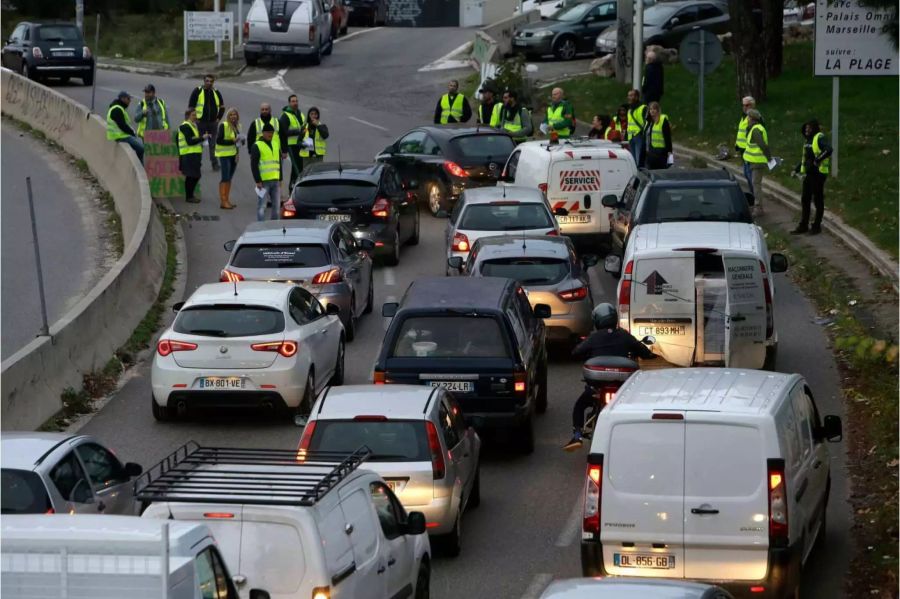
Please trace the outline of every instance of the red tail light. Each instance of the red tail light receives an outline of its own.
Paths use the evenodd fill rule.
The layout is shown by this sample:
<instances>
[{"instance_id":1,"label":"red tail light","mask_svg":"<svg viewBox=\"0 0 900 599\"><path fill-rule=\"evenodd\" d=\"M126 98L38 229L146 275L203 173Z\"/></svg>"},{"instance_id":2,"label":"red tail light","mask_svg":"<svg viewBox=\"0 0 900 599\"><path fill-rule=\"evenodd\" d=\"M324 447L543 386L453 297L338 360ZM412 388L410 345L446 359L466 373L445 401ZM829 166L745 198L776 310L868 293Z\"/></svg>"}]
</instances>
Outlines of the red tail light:
<instances>
[{"instance_id":1,"label":"red tail light","mask_svg":"<svg viewBox=\"0 0 900 599\"><path fill-rule=\"evenodd\" d=\"M374 370L373 375L373 383L377 385L381 385L386 383L385 371Z\"/></svg>"},{"instance_id":2,"label":"red tail light","mask_svg":"<svg viewBox=\"0 0 900 599\"><path fill-rule=\"evenodd\" d=\"M387 422L388 418L383 415L358 415L353 418L354 421L369 422Z\"/></svg>"},{"instance_id":3,"label":"red tail light","mask_svg":"<svg viewBox=\"0 0 900 599\"><path fill-rule=\"evenodd\" d=\"M568 302L581 300L587 297L588 293L587 287L580 287L578 288L558 293L558 296L564 301Z\"/></svg>"},{"instance_id":4,"label":"red tail light","mask_svg":"<svg viewBox=\"0 0 900 599\"><path fill-rule=\"evenodd\" d=\"M194 343L178 341L166 339L162 339L158 342L157 349L159 355L164 357L169 355L174 352L181 351L191 351L196 350L198 346Z\"/></svg>"},{"instance_id":5,"label":"red tail light","mask_svg":"<svg viewBox=\"0 0 900 599\"><path fill-rule=\"evenodd\" d=\"M454 162L450 161L444 161L443 166L444 170L449 174L455 177L464 178L468 178L468 173L464 169Z\"/></svg>"},{"instance_id":6,"label":"red tail light","mask_svg":"<svg viewBox=\"0 0 900 599\"><path fill-rule=\"evenodd\" d=\"M761 259L759 262L761 270L765 299L766 315L766 338L770 338L774 332L774 319L772 301L772 296L765 264Z\"/></svg>"},{"instance_id":7,"label":"red tail light","mask_svg":"<svg viewBox=\"0 0 900 599\"><path fill-rule=\"evenodd\" d=\"M234 513L220 512L208 512L203 514L204 518L217 519L234 519Z\"/></svg>"},{"instance_id":8,"label":"red tail light","mask_svg":"<svg viewBox=\"0 0 900 599\"><path fill-rule=\"evenodd\" d=\"M371 212L373 217L378 218L388 218L390 214L390 202L385 198L377 198L374 203Z\"/></svg>"},{"instance_id":9,"label":"red tail light","mask_svg":"<svg viewBox=\"0 0 900 599\"><path fill-rule=\"evenodd\" d=\"M602 456L598 456L598 463L589 463L586 472L583 513L583 534L594 540L599 536L600 530L600 500L602 484ZM593 455L590 459L597 459Z\"/></svg>"},{"instance_id":10,"label":"red tail light","mask_svg":"<svg viewBox=\"0 0 900 599\"><path fill-rule=\"evenodd\" d=\"M466 235L462 233L455 233L452 242L452 250L462 252L468 252L471 246L468 239Z\"/></svg>"},{"instance_id":11,"label":"red tail light","mask_svg":"<svg viewBox=\"0 0 900 599\"><path fill-rule=\"evenodd\" d=\"M770 547L787 547L789 534L788 505L785 476L785 465L783 459L768 459L768 495L769 517L769 537Z\"/></svg>"},{"instance_id":12,"label":"red tail light","mask_svg":"<svg viewBox=\"0 0 900 599\"><path fill-rule=\"evenodd\" d=\"M243 22L243 28L242 28L244 38L249 37L249 33L250 25L248 21Z\"/></svg>"},{"instance_id":13,"label":"red tail light","mask_svg":"<svg viewBox=\"0 0 900 599\"><path fill-rule=\"evenodd\" d=\"M325 284L336 283L342 281L342 274L340 268L334 268L327 271L320 272L313 277L312 284L318 285Z\"/></svg>"},{"instance_id":14,"label":"red tail light","mask_svg":"<svg viewBox=\"0 0 900 599\"><path fill-rule=\"evenodd\" d=\"M548 184L546 183L539 183L538 188L545 196L548 190Z\"/></svg>"},{"instance_id":15,"label":"red tail light","mask_svg":"<svg viewBox=\"0 0 900 599\"><path fill-rule=\"evenodd\" d=\"M220 282L230 282L243 281L244 277L241 275L225 269L221 273L220 278Z\"/></svg>"},{"instance_id":16,"label":"red tail light","mask_svg":"<svg viewBox=\"0 0 900 599\"><path fill-rule=\"evenodd\" d=\"M518 394L525 394L527 388L526 377L526 373L523 371L516 371L514 374L514 392Z\"/></svg>"},{"instance_id":17,"label":"red tail light","mask_svg":"<svg viewBox=\"0 0 900 599\"><path fill-rule=\"evenodd\" d=\"M630 260L626 266L623 275L623 279L620 283L618 300L619 326L630 333L630 300L632 285L632 276L634 264L634 260Z\"/></svg>"},{"instance_id":18,"label":"red tail light","mask_svg":"<svg viewBox=\"0 0 900 599\"><path fill-rule=\"evenodd\" d=\"M45 513L45 515L51 515L56 513L54 509L54 508L50 507Z\"/></svg>"},{"instance_id":19,"label":"red tail light","mask_svg":"<svg viewBox=\"0 0 900 599\"><path fill-rule=\"evenodd\" d=\"M316 421L309 421L305 426L299 442L296 461L304 462L306 458L316 426Z\"/></svg>"},{"instance_id":20,"label":"red tail light","mask_svg":"<svg viewBox=\"0 0 900 599\"><path fill-rule=\"evenodd\" d=\"M309 28L309 42L314 42L316 38L316 27L312 24Z\"/></svg>"},{"instance_id":21,"label":"red tail light","mask_svg":"<svg viewBox=\"0 0 900 599\"><path fill-rule=\"evenodd\" d=\"M92 57L92 54L90 49L88 46L84 46L83 49L83 58L88 59Z\"/></svg>"},{"instance_id":22,"label":"red tail light","mask_svg":"<svg viewBox=\"0 0 900 599\"><path fill-rule=\"evenodd\" d=\"M444 479L445 474L445 463L438 435L435 425L430 421L426 421L426 425L429 445L432 459L433 475L434 480Z\"/></svg>"},{"instance_id":23,"label":"red tail light","mask_svg":"<svg viewBox=\"0 0 900 599\"><path fill-rule=\"evenodd\" d=\"M554 229L546 233L547 236L558 236L560 235L559 231L558 231Z\"/></svg>"},{"instance_id":24,"label":"red tail light","mask_svg":"<svg viewBox=\"0 0 900 599\"><path fill-rule=\"evenodd\" d=\"M276 342L268 342L252 344L250 349L257 351L277 352L281 355L288 358L293 357L297 352L299 348L299 344L294 341L289 341Z\"/></svg>"},{"instance_id":25,"label":"red tail light","mask_svg":"<svg viewBox=\"0 0 900 599\"><path fill-rule=\"evenodd\" d=\"M282 218L292 218L296 217L296 210L293 200L289 199L282 204Z\"/></svg>"}]
</instances>

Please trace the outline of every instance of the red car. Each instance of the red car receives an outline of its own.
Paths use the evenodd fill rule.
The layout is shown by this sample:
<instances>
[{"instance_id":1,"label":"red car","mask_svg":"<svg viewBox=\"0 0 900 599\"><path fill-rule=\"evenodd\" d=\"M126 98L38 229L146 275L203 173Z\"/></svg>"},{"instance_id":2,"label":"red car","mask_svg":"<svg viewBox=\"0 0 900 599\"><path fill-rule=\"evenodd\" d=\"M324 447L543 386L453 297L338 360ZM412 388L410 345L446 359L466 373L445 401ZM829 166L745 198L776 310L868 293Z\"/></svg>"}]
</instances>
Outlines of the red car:
<instances>
[{"instance_id":1,"label":"red car","mask_svg":"<svg viewBox=\"0 0 900 599\"><path fill-rule=\"evenodd\" d=\"M332 39L336 39L340 35L344 35L347 33L349 18L349 4L348 0L334 0L331 5L332 27Z\"/></svg>"}]
</instances>

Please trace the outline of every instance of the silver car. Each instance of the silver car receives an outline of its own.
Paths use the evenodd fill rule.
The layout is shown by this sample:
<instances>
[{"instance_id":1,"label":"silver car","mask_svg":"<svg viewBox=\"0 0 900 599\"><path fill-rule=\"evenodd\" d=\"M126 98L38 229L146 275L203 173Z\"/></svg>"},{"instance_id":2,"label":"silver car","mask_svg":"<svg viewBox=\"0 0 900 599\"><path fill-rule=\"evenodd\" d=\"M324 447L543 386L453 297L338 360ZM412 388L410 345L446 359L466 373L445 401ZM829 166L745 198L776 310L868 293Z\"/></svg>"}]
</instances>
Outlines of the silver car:
<instances>
[{"instance_id":1,"label":"silver car","mask_svg":"<svg viewBox=\"0 0 900 599\"><path fill-rule=\"evenodd\" d=\"M142 467L134 462L122 464L112 451L90 436L59 433L10 432L0 435L0 454L2 458L2 484L0 494L3 514L55 513L115 514L136 515L139 509L133 497L133 478L142 473Z\"/></svg>"},{"instance_id":2,"label":"silver car","mask_svg":"<svg viewBox=\"0 0 900 599\"><path fill-rule=\"evenodd\" d=\"M477 507L480 502L479 464L481 441L474 429L465 425L459 406L451 394L442 388L413 385L359 385L328 389L315 404L299 444L298 459L305 451L350 453L364 444L373 450L364 467L381 475L407 510L425 513L428 533L452 556L458 555L461 548L461 518L465 509Z\"/></svg>"},{"instance_id":3,"label":"silver car","mask_svg":"<svg viewBox=\"0 0 900 599\"><path fill-rule=\"evenodd\" d=\"M227 242L224 246L231 254L220 276L220 282L248 280L291 283L299 285L311 292L323 305L334 304L340 307L340 315L347 341L353 340L358 317L372 310L374 294L371 253L374 249L374 243L368 240L356 239L346 225L333 222L308 220L292 221L260 221L249 225L239 239Z\"/></svg>"},{"instance_id":4,"label":"silver car","mask_svg":"<svg viewBox=\"0 0 900 599\"><path fill-rule=\"evenodd\" d=\"M567 237L537 236L512 237L506 236L480 237L474 244L465 263L458 257L448 258L448 267L469 276L484 277L503 277L515 279L526 289L530 305L545 304L551 307L551 317L544 320L549 340L575 343L589 334L592 329L591 313L594 306L587 270L598 262L598 256L587 254L578 259L572 241Z\"/></svg>"},{"instance_id":5,"label":"silver car","mask_svg":"<svg viewBox=\"0 0 900 599\"><path fill-rule=\"evenodd\" d=\"M734 599L730 593L717 586L691 582L658 580L643 578L630 579L618 578L600 579L582 578L555 581L545 590L540 599Z\"/></svg>"},{"instance_id":6,"label":"silver car","mask_svg":"<svg viewBox=\"0 0 900 599\"><path fill-rule=\"evenodd\" d=\"M322 56L331 54L333 48L331 6L333 0L283 0L276 2L269 0L254 0L249 10L244 26L244 54L246 65L255 66L261 56L267 56L289 58L297 57L306 59L316 65L320 64Z\"/></svg>"}]
</instances>

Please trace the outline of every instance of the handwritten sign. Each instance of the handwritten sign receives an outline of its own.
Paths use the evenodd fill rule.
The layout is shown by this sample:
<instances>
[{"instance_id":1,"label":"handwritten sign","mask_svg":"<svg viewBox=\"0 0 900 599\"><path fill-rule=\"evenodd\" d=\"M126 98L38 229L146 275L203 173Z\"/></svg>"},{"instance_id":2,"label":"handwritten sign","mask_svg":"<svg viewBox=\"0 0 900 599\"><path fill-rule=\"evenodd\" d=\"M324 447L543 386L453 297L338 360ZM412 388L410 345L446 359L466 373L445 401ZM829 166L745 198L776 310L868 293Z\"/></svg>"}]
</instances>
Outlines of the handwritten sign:
<instances>
[{"instance_id":1,"label":"handwritten sign","mask_svg":"<svg viewBox=\"0 0 900 599\"><path fill-rule=\"evenodd\" d=\"M154 198L185 198L185 193L184 177L179 170L179 164L177 144L174 139L172 130L146 130L144 134L144 141L145 155L144 164L149 183L151 194ZM196 193L199 197L199 185Z\"/></svg>"},{"instance_id":2,"label":"handwritten sign","mask_svg":"<svg viewBox=\"0 0 900 599\"><path fill-rule=\"evenodd\" d=\"M231 40L233 25L233 14L229 12L191 11L184 11L184 18L185 32L187 40L202 41L224 41Z\"/></svg>"}]
</instances>

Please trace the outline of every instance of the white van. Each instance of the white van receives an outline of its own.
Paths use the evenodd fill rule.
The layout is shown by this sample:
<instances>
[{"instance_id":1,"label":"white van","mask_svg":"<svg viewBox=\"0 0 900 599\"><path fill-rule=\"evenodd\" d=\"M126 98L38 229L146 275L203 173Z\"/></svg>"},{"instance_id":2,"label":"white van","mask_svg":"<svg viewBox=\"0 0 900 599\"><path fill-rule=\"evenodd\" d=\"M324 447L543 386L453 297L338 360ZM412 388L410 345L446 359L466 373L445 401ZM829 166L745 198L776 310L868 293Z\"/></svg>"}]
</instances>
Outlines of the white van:
<instances>
[{"instance_id":1,"label":"white van","mask_svg":"<svg viewBox=\"0 0 900 599\"><path fill-rule=\"evenodd\" d=\"M544 193L560 225L563 234L575 238L587 238L596 243L598 237L608 245L610 238L610 223L614 208L632 177L637 174L637 168L631 153L619 144L607 141L578 138L554 143L547 139L521 143L509 157L500 178L501 183L537 188ZM607 207L600 201L607 195L615 196L615 201L607 200ZM563 216L558 214L560 210L567 211Z\"/></svg>"},{"instance_id":2,"label":"white van","mask_svg":"<svg viewBox=\"0 0 900 599\"><path fill-rule=\"evenodd\" d=\"M199 524L150 521L135 516L67 515L43 515L4 515L1 522L2 542L0 593L5 597L59 597L105 599L202 599L213 596L222 599L239 599L226 565L208 528ZM265 599L270 596L262 589L252 589L249 596L255 599ZM161 569L160 564L167 562L169 567Z\"/></svg>"},{"instance_id":3,"label":"white van","mask_svg":"<svg viewBox=\"0 0 900 599\"><path fill-rule=\"evenodd\" d=\"M639 225L632 232L622 260L612 255L607 257L605 264L606 271L621 277L617 292L620 326L638 338L649 336L657 338L653 351L675 366L712 365L747 368L774 368L778 337L774 329L774 274L787 271L787 258L777 253L770 255L761 229L754 224L726 222L674 222Z\"/></svg>"},{"instance_id":4,"label":"white van","mask_svg":"<svg viewBox=\"0 0 900 599\"><path fill-rule=\"evenodd\" d=\"M698 368L643 371L632 376L598 417L587 464L581 549L583 575L686 579L718 584L738 596L793 598L800 585L800 571L815 545L823 541L831 480L829 453L824 441L840 441L842 433L840 417L827 415L822 422L809 387L801 376L742 369Z\"/></svg>"},{"instance_id":5,"label":"white van","mask_svg":"<svg viewBox=\"0 0 900 599\"><path fill-rule=\"evenodd\" d=\"M246 589L264 588L272 599L382 599L413 596L417 589L427 589L430 581L430 550L424 514L416 512L407 513L381 477L360 467L369 452L363 449L352 454L318 453L293 450L210 448L188 443L136 481L138 499L151 504L141 517L203 523L213 531L243 599L250 599Z\"/></svg>"}]
</instances>

